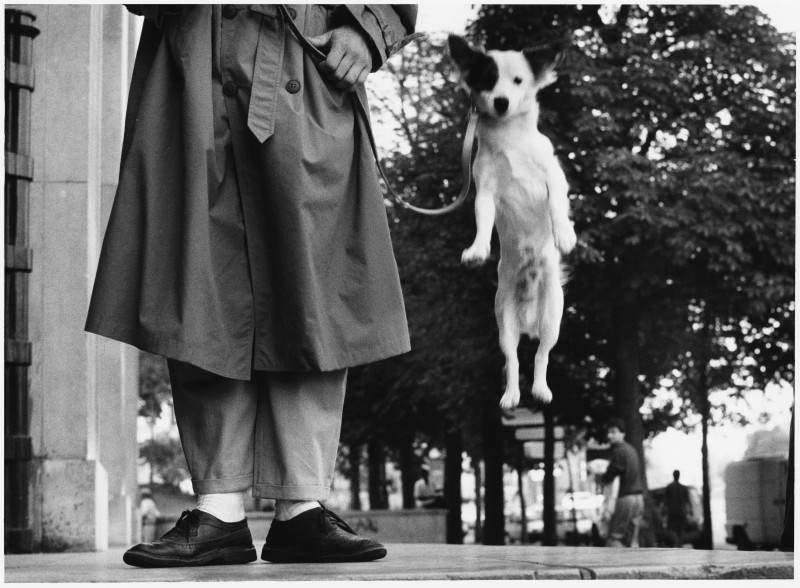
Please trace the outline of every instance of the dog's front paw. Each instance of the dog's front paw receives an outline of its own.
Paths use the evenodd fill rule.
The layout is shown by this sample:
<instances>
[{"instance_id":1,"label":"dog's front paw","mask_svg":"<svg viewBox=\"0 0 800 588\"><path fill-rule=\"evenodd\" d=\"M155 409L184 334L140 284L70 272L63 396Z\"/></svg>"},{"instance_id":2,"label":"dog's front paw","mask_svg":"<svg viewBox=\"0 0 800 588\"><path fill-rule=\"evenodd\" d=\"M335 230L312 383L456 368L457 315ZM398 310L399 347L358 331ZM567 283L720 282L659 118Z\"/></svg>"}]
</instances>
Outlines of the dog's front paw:
<instances>
[{"instance_id":1,"label":"dog's front paw","mask_svg":"<svg viewBox=\"0 0 800 588\"><path fill-rule=\"evenodd\" d=\"M490 245L474 244L463 251L461 259L462 264L470 266L481 265L488 260L490 252Z\"/></svg>"},{"instance_id":2,"label":"dog's front paw","mask_svg":"<svg viewBox=\"0 0 800 588\"><path fill-rule=\"evenodd\" d=\"M573 227L568 221L554 227L554 238L557 249L563 254L567 254L573 250L577 241L577 237Z\"/></svg>"}]
</instances>

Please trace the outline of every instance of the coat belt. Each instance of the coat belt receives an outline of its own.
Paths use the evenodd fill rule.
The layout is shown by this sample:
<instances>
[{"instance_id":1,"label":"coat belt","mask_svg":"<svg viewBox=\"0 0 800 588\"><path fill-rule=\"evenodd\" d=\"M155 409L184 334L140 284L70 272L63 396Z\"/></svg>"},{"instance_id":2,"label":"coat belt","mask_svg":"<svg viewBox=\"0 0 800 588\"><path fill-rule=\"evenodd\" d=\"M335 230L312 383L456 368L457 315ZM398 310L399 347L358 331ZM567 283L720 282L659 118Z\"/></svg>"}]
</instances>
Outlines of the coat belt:
<instances>
[{"instance_id":1,"label":"coat belt","mask_svg":"<svg viewBox=\"0 0 800 588\"><path fill-rule=\"evenodd\" d=\"M277 100L283 66L285 33L285 26L280 17L277 5L249 5L250 10L263 15L257 45L247 122L248 127L260 143L264 143L273 133L277 111ZM305 16L305 7L298 6L296 23L302 29ZM277 42L271 38L274 34L277 38Z\"/></svg>"}]
</instances>

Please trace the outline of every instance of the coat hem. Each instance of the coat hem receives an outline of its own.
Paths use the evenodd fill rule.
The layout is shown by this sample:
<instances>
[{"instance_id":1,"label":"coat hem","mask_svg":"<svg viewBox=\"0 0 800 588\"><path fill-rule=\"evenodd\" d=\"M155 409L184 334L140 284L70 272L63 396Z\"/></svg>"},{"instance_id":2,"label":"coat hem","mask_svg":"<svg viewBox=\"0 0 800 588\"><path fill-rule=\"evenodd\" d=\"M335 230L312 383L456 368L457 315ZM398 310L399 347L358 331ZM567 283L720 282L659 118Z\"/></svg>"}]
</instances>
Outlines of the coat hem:
<instances>
[{"instance_id":1,"label":"coat hem","mask_svg":"<svg viewBox=\"0 0 800 588\"><path fill-rule=\"evenodd\" d=\"M85 331L133 346L143 351L187 363L219 376L237 380L251 381L253 371L283 372L329 372L364 365L404 354L411 350L409 338L405 337L393 337L380 339L360 348L374 351L373 353L355 352L344 355L339 358L321 357L313 364L305 363L301 365L278 361L272 361L252 367L237 369L200 359L196 350L199 346L163 336L154 334L142 329L132 329L117 324L88 320L85 326Z\"/></svg>"}]
</instances>

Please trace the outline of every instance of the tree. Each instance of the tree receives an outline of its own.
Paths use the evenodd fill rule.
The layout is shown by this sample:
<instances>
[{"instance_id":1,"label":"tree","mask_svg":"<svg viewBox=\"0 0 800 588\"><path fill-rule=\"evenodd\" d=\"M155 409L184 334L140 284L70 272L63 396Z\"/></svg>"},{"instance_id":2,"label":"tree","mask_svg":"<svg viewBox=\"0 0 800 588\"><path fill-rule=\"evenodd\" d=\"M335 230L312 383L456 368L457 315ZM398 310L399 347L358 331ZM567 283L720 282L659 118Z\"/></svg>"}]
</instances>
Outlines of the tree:
<instances>
[{"instance_id":1,"label":"tree","mask_svg":"<svg viewBox=\"0 0 800 588\"><path fill-rule=\"evenodd\" d=\"M157 474L162 480L164 484L177 485L190 476L180 440L168 435L161 435L148 440L140 446L139 454L151 467L151 474L150 485L153 485L153 474Z\"/></svg>"},{"instance_id":2,"label":"tree","mask_svg":"<svg viewBox=\"0 0 800 588\"><path fill-rule=\"evenodd\" d=\"M640 412L642 397L674 369L696 382L694 396L706 432L708 424L709 365L718 360L722 337L739 350L748 350L758 373L754 386L793 373L792 351L794 206L794 53L788 40L779 35L756 8L729 6L621 6L616 13L603 6L487 6L483 7L472 31L491 48L519 48L534 40L571 33L576 42L571 62L551 94L542 94L543 129L558 143L574 192L575 218L581 243L572 260L576 268L571 289L578 303L567 311L564 336L582 335L596 345L593 353L608 367L617 411L626 419L639 452L645 431ZM691 366L677 358L692 356L676 348L689 339L696 352ZM704 448L704 469L707 473L707 452Z\"/></svg>"},{"instance_id":3,"label":"tree","mask_svg":"<svg viewBox=\"0 0 800 588\"><path fill-rule=\"evenodd\" d=\"M146 352L140 352L139 373L139 408L138 415L145 418L150 426L151 438L144 446L140 446L140 454L150 466L150 484L153 485L153 476L160 470L176 471L180 469L180 463L174 467L168 467L163 460L170 452L164 442L156 439L155 429L156 423L161 417L164 405L171 405L172 398L166 359ZM183 454L179 453L179 459L183 459Z\"/></svg>"},{"instance_id":4,"label":"tree","mask_svg":"<svg viewBox=\"0 0 800 588\"><path fill-rule=\"evenodd\" d=\"M162 357L140 351L139 374L139 415L152 421L161 417L163 405L171 403L171 389L166 360Z\"/></svg>"},{"instance_id":5,"label":"tree","mask_svg":"<svg viewBox=\"0 0 800 588\"><path fill-rule=\"evenodd\" d=\"M460 252L471 240L474 224L469 206L443 219L430 219L389 204L388 210L409 322L413 351L407 355L351 370L342 439L360 444L377 437L399 456L422 444L442 449L449 445L447 473L455 471L461 460L457 435L470 455L482 458L489 451L487 472L499 472L499 492L492 491L487 498L488 519L497 518L495 542L503 542L502 466L503 444L480 442L482 430L502 432L498 405L503 365L497 344L492 303L494 267L489 266L471 272L460 264ZM421 206L436 207L452 200L461 187L459 154L468 111L468 95L459 89L457 69L445 55L445 39L420 40L389 62L371 97L377 125L392 125L398 130L399 143L383 163L394 184L405 186L405 197ZM450 499L452 514L460 516L460 499ZM458 487L454 480L447 480L448 491ZM482 421L490 418L488 429Z\"/></svg>"},{"instance_id":6,"label":"tree","mask_svg":"<svg viewBox=\"0 0 800 588\"><path fill-rule=\"evenodd\" d=\"M573 268L559 345L552 351L548 379L556 394L551 408L564 424L584 426L597 437L613 411L628 420L629 438L641 453L644 436L680 421L682 413L665 412L643 419L642 401L669 376L709 427L707 393L739 378L749 387L793 377L794 107L794 52L754 7L623 5L616 11L604 6L552 5L484 5L470 31L489 48L518 48L570 34L575 42L557 83L541 93L541 128L553 141L569 179L579 246L568 260ZM460 250L471 241L474 223L467 209L434 221L388 206L408 312L413 353L354 372L354 391L346 408L355 438L382 437L389 445L407 442L408 432L442 446L446 432L461 427L467 453L487 458L487 533L495 516L502 532L502 484L488 460L500 465L507 454L496 404L503 382L491 301L496 287L494 263L473 272L459 265ZM399 107L387 91L372 98L387 121L395 120L402 137L397 153L385 162L393 181L407 186L405 196L430 207L449 201L458 189L457 160L467 100L440 39L416 45L391 62L388 74L401 83ZM519 352L530 357L534 343L525 342Z\"/></svg>"}]
</instances>

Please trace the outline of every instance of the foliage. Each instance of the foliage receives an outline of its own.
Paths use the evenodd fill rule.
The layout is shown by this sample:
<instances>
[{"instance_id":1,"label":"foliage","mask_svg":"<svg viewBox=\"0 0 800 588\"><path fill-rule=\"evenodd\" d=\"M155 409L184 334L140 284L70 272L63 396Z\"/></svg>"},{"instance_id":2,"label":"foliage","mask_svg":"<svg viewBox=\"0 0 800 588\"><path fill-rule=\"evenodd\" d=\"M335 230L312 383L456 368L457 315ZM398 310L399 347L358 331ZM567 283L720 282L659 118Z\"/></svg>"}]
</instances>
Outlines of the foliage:
<instances>
[{"instance_id":1,"label":"foliage","mask_svg":"<svg viewBox=\"0 0 800 588\"><path fill-rule=\"evenodd\" d=\"M569 180L579 246L568 260L572 269L560 342L552 352L548 379L555 393L553 410L564 424L588 428L589 436L602 436L602 423L620 407L620 342L630 335L640 352L633 383L640 391L625 399L637 415L643 399L665 385L678 392L677 402L651 410L645 423L650 434L686 422L697 407L699 365L710 388L739 391L793 378L795 64L792 40L777 33L756 8L735 6L623 5L616 9L597 5L483 5L470 33L489 49L517 49L567 35L574 41L557 83L541 93L541 130L552 139ZM467 207L447 217L420 217L387 202L414 350L407 355L352 371L343 434L353 439L383 438L390 447L414 439L440 446L446 429L460 427L470 453L479 455L481 398L500 395L502 358L497 347L492 302L496 283L494 263L472 271L459 266L460 251L471 242L475 224ZM383 78L370 95L378 125L391 126L399 139L384 164L395 186L403 185L405 197L429 208L451 201L460 188L458 161L468 100L441 37L415 43L388 62ZM531 358L536 343L522 342L520 355ZM633 321L633 335L624 334L619 319Z\"/></svg>"},{"instance_id":2,"label":"foliage","mask_svg":"<svg viewBox=\"0 0 800 588\"><path fill-rule=\"evenodd\" d=\"M460 264L460 251L470 243L475 226L468 206L446 217L424 217L391 205L388 211L409 323L412 353L351 371L342 436L353 438L382 437L391 448L401 442L424 441L440 447L447 429L454 427L470 430L470 423L477 428L476 395L499 394L501 360L497 347L492 300L494 267L488 266L471 272ZM373 87L384 88L397 84L399 89L372 92L371 103L380 105L379 118L401 130L398 152L410 145L412 156L393 156L383 162L394 186L404 185L407 198L422 206L436 207L452 200L461 188L459 156L468 109L467 94L459 89L456 67L441 56L446 51L444 39L422 39L388 64L386 76ZM475 435L467 437L470 451L477 451ZM393 103L387 96L401 96L402 102Z\"/></svg>"},{"instance_id":3,"label":"foliage","mask_svg":"<svg viewBox=\"0 0 800 588\"><path fill-rule=\"evenodd\" d=\"M160 418L162 413L162 406L165 404L169 405L172 400L167 364L165 358L144 352L140 352L139 373L139 416L145 417L152 422Z\"/></svg>"},{"instance_id":4,"label":"foliage","mask_svg":"<svg viewBox=\"0 0 800 588\"><path fill-rule=\"evenodd\" d=\"M190 476L181 444L180 439L166 435L162 435L144 442L139 449L139 456L147 462L153 469L153 473L161 478L165 484L176 485Z\"/></svg>"},{"instance_id":5,"label":"foliage","mask_svg":"<svg viewBox=\"0 0 800 588\"><path fill-rule=\"evenodd\" d=\"M733 373L749 372L749 387L793 377L795 65L791 40L780 36L754 7L718 6L621 6L616 13L603 6L513 6L485 5L472 30L490 48L519 48L548 38L571 34L575 46L554 90L541 95L544 131L555 140L572 186L574 218L581 242L571 260L575 273L570 288L574 303L567 309L562 338L589 344L568 359L573 363L587 357L598 358L598 379L613 388L615 317L634 312L640 319L637 330L642 353L640 384L645 393L659 386L661 379L676 369L688 378L698 330L696 307L713 326L713 359L717 364L715 385L731 384ZM650 420L651 433L669 424Z\"/></svg>"}]
</instances>

